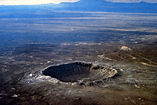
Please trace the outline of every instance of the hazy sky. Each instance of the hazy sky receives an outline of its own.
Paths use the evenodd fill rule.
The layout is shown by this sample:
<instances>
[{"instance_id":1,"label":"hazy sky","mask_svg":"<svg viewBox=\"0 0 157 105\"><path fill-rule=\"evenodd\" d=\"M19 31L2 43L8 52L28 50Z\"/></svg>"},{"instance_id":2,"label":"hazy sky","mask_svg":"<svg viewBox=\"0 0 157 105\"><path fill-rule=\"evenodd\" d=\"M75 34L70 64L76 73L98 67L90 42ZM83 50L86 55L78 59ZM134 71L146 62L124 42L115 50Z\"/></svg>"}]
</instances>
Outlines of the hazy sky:
<instances>
[{"instance_id":1,"label":"hazy sky","mask_svg":"<svg viewBox=\"0 0 157 105\"><path fill-rule=\"evenodd\" d=\"M57 4L63 2L76 2L80 0L0 0L0 5L31 5L46 4L53 3ZM120 2L128 3L141 2L142 1L152 3L157 3L157 0L103 0L105 1Z\"/></svg>"},{"instance_id":2,"label":"hazy sky","mask_svg":"<svg viewBox=\"0 0 157 105\"><path fill-rule=\"evenodd\" d=\"M63 2L76 2L80 0L0 0L0 5L32 5L45 4L53 3L57 4Z\"/></svg>"}]
</instances>

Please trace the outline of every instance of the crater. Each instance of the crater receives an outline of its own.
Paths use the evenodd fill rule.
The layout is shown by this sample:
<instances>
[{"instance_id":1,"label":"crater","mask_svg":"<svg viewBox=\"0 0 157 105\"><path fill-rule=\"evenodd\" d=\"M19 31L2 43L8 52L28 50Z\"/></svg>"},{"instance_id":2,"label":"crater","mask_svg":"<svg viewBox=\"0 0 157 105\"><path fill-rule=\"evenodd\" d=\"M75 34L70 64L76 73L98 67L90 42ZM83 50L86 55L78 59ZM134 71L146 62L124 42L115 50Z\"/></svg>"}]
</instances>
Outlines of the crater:
<instances>
[{"instance_id":1,"label":"crater","mask_svg":"<svg viewBox=\"0 0 157 105\"><path fill-rule=\"evenodd\" d=\"M91 63L79 62L71 62L73 63L64 64L53 66L51 66L47 68L43 71L43 74L47 76L52 76L50 77L55 78L63 82L80 82L81 80L81 83L88 83L86 82L90 83L94 81L98 81L108 78L112 77L117 74L117 70L116 70L112 68L106 67L99 65L95 65Z\"/></svg>"}]
</instances>

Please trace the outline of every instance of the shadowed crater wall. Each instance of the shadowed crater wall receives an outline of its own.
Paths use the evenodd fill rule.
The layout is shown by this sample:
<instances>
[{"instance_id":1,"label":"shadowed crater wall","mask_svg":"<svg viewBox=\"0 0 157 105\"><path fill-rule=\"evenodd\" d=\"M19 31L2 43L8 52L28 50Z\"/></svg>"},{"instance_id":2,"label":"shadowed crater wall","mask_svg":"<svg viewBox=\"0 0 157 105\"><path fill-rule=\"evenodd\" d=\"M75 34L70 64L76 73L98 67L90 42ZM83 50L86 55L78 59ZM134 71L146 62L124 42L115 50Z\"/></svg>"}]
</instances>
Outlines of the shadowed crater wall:
<instances>
[{"instance_id":1,"label":"shadowed crater wall","mask_svg":"<svg viewBox=\"0 0 157 105\"><path fill-rule=\"evenodd\" d=\"M92 64L90 63L85 63L77 62L73 62L75 63L64 64L57 66L52 66L44 70L43 73L45 75L50 76L54 78L58 78L57 79L62 81L65 82L76 82L81 79L87 77L88 77L89 73L90 73L90 69L92 66Z\"/></svg>"}]
</instances>

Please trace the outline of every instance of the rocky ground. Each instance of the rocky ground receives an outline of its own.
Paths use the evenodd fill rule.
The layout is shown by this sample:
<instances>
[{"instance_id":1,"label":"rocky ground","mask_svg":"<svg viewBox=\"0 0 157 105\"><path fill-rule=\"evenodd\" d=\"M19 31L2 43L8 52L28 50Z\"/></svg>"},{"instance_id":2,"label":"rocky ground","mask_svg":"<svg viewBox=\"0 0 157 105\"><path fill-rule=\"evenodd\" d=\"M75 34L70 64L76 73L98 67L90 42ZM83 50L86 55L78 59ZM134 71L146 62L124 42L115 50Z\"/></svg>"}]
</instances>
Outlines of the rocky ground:
<instances>
[{"instance_id":1,"label":"rocky ground","mask_svg":"<svg viewBox=\"0 0 157 105\"><path fill-rule=\"evenodd\" d=\"M66 11L58 12L49 10L44 16L38 17L41 11L32 14L32 18L27 17L31 13L25 13L24 17L19 16L11 18L8 13L0 14L0 23L3 25L0 25L0 105L157 105L157 29L157 14L125 13L86 12L74 12ZM58 74L67 74L69 75L58 75L57 71L54 79L52 74L49 75L42 73L49 68L73 63L75 62L88 63L98 66L91 66L86 69L79 69L85 66L73 66L74 69L70 69L70 76L69 72L64 73L64 69L58 69L61 70ZM82 70L87 70L87 73L82 72ZM48 18L44 18L47 14ZM7 15L10 18L6 18Z\"/></svg>"},{"instance_id":2,"label":"rocky ground","mask_svg":"<svg viewBox=\"0 0 157 105\"><path fill-rule=\"evenodd\" d=\"M22 46L17 47L15 50L10 52L10 55L4 55L0 57L1 60L0 65L1 70L0 77L0 85L1 83L0 92L0 104L3 105L53 105L119 105L157 105L157 71L156 73L157 65L157 51L156 40L147 40L144 44L138 40L139 41L133 41L134 45L119 43L119 44L111 42L112 43L93 43L89 42L69 43L54 44L56 43L48 44L29 44ZM105 67L114 69L118 71L118 75L111 78L105 78L92 84L88 85L82 85L78 83L61 81L57 79L50 76L44 75L42 73L48 66L63 64L72 62L76 62L74 61L88 62L99 65L103 65Z\"/></svg>"}]
</instances>

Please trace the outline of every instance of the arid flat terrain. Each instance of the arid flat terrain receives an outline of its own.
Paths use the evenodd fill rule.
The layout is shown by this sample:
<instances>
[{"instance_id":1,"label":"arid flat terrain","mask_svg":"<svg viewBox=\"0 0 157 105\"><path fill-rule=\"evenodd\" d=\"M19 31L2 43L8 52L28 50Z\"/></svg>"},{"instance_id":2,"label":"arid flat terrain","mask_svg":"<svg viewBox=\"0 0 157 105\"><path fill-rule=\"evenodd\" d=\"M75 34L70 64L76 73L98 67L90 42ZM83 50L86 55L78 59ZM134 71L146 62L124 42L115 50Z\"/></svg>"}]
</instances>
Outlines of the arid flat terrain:
<instances>
[{"instance_id":1,"label":"arid flat terrain","mask_svg":"<svg viewBox=\"0 0 157 105\"><path fill-rule=\"evenodd\" d=\"M76 13L66 12L64 17L57 17L57 11L56 16L49 18L0 18L0 29L1 34L0 45L0 104L3 105L156 105L157 103L157 34L156 29L157 25L157 14L151 14L112 13L96 12L91 12L85 13L79 12L80 18Z\"/></svg>"}]
</instances>

